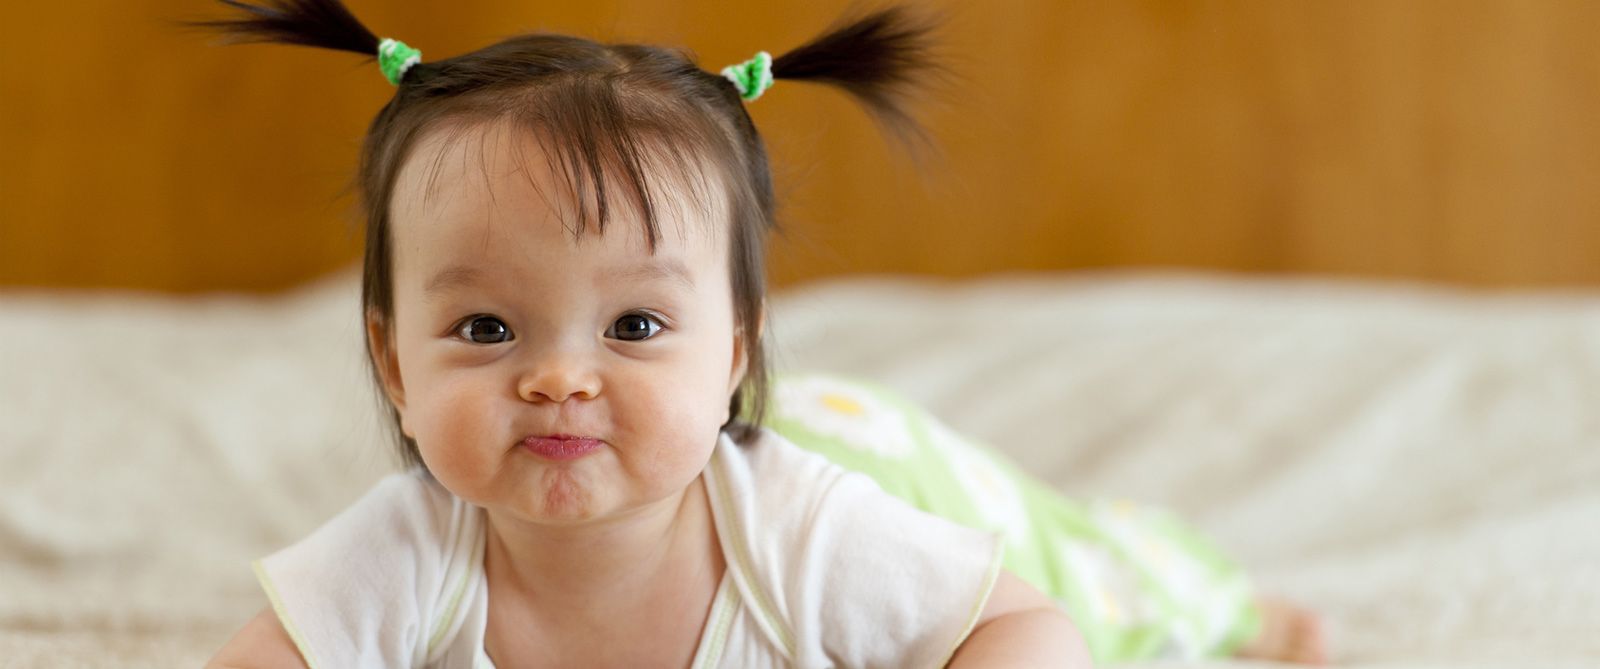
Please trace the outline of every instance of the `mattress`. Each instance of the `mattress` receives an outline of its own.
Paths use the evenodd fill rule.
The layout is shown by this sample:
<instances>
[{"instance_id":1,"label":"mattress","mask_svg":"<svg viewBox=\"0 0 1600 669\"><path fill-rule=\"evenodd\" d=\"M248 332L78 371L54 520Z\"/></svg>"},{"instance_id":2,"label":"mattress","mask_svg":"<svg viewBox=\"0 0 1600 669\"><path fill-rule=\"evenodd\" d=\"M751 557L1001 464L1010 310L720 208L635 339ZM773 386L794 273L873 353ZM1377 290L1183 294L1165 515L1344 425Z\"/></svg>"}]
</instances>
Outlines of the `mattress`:
<instances>
[{"instance_id":1,"label":"mattress","mask_svg":"<svg viewBox=\"0 0 1600 669\"><path fill-rule=\"evenodd\" d=\"M857 277L801 286L773 296L769 330L778 369L836 372L875 381L916 399L961 431L1002 451L1068 496L1123 498L1169 506L1247 566L1260 586L1322 613L1335 663L1359 667L1600 667L1600 293L1485 293L1407 284L1174 273L1125 272L1006 276L962 281ZM395 467L362 356L357 276L349 271L280 295L172 297L132 293L0 292L0 666L198 666L264 603L246 562L302 537ZM1147 663L1149 667L1248 667L1261 662Z\"/></svg>"}]
</instances>

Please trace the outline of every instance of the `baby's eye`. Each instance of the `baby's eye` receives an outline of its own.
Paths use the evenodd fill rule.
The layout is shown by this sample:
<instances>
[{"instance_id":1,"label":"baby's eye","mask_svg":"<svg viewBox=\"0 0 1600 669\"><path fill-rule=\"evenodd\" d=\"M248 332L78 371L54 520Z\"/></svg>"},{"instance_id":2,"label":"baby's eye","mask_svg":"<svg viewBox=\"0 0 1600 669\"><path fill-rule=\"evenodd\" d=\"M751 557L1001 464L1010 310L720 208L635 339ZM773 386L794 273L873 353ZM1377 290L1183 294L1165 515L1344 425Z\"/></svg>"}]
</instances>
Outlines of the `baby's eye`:
<instances>
[{"instance_id":1,"label":"baby's eye","mask_svg":"<svg viewBox=\"0 0 1600 669\"><path fill-rule=\"evenodd\" d=\"M640 341L650 338L659 332L663 327L657 320L646 314L638 313L631 313L618 318L606 332L604 336L625 341Z\"/></svg>"},{"instance_id":2,"label":"baby's eye","mask_svg":"<svg viewBox=\"0 0 1600 669\"><path fill-rule=\"evenodd\" d=\"M507 326L500 319L490 316L475 316L464 321L457 327L456 334L473 343L483 344L502 343L515 338Z\"/></svg>"}]
</instances>

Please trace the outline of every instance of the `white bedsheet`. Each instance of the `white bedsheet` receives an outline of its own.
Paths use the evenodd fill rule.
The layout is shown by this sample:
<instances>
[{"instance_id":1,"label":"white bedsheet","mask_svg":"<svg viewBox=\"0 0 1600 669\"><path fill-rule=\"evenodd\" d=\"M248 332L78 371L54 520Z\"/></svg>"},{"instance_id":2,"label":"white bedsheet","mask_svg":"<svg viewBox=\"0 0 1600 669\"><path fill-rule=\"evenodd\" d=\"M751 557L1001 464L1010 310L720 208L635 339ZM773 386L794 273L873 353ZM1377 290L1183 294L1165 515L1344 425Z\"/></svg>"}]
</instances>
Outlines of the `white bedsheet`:
<instances>
[{"instance_id":1,"label":"white bedsheet","mask_svg":"<svg viewBox=\"0 0 1600 669\"><path fill-rule=\"evenodd\" d=\"M1389 284L1248 279L1190 274L1085 274L948 282L862 279L815 285L776 296L771 320L779 367L836 371L881 381L927 404L957 427L1006 451L1067 494L1124 497L1166 504L1186 516L1249 566L1263 586L1325 612L1335 660L1358 667L1600 667L1600 295L1467 293ZM343 274L282 296L173 299L127 294L0 294L0 666L197 666L263 603L245 562L294 540L352 500L392 465L362 365L355 276Z\"/></svg>"}]
</instances>

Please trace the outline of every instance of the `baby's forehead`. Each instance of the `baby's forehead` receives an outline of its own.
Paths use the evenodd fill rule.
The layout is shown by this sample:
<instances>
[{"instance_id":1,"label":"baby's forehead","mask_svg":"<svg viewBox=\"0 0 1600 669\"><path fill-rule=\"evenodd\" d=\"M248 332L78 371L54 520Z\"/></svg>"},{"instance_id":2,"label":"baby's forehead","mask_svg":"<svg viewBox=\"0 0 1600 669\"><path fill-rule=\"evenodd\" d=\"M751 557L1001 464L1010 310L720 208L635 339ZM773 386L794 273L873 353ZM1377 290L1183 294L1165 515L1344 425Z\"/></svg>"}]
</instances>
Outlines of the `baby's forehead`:
<instances>
[{"instance_id":1,"label":"baby's forehead","mask_svg":"<svg viewBox=\"0 0 1600 669\"><path fill-rule=\"evenodd\" d=\"M441 225L474 225L511 217L556 221L575 243L586 235L626 233L653 244L669 235L687 243L700 238L714 243L725 236L731 210L726 178L715 162L664 139L645 138L623 147L597 147L580 139L556 136L537 127L503 118L489 121L441 123L420 135L407 153L395 177L388 215L397 238Z\"/></svg>"}]
</instances>

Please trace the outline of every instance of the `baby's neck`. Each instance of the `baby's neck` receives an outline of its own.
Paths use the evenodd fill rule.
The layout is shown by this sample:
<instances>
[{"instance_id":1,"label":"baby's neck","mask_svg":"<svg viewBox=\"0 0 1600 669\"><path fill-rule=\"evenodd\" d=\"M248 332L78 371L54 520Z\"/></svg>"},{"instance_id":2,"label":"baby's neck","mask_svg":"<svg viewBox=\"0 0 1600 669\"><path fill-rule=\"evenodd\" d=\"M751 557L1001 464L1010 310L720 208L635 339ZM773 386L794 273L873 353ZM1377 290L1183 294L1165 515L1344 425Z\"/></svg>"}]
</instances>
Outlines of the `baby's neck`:
<instances>
[{"instance_id":1,"label":"baby's neck","mask_svg":"<svg viewBox=\"0 0 1600 669\"><path fill-rule=\"evenodd\" d=\"M721 577L722 559L702 479L697 479L680 494L629 515L591 525L560 527L532 525L489 510L485 566L493 591L506 593L530 604L530 613L547 612L568 618L578 612L606 621L615 612L636 608L641 598L660 591L663 584L703 583L708 576Z\"/></svg>"}]
</instances>

